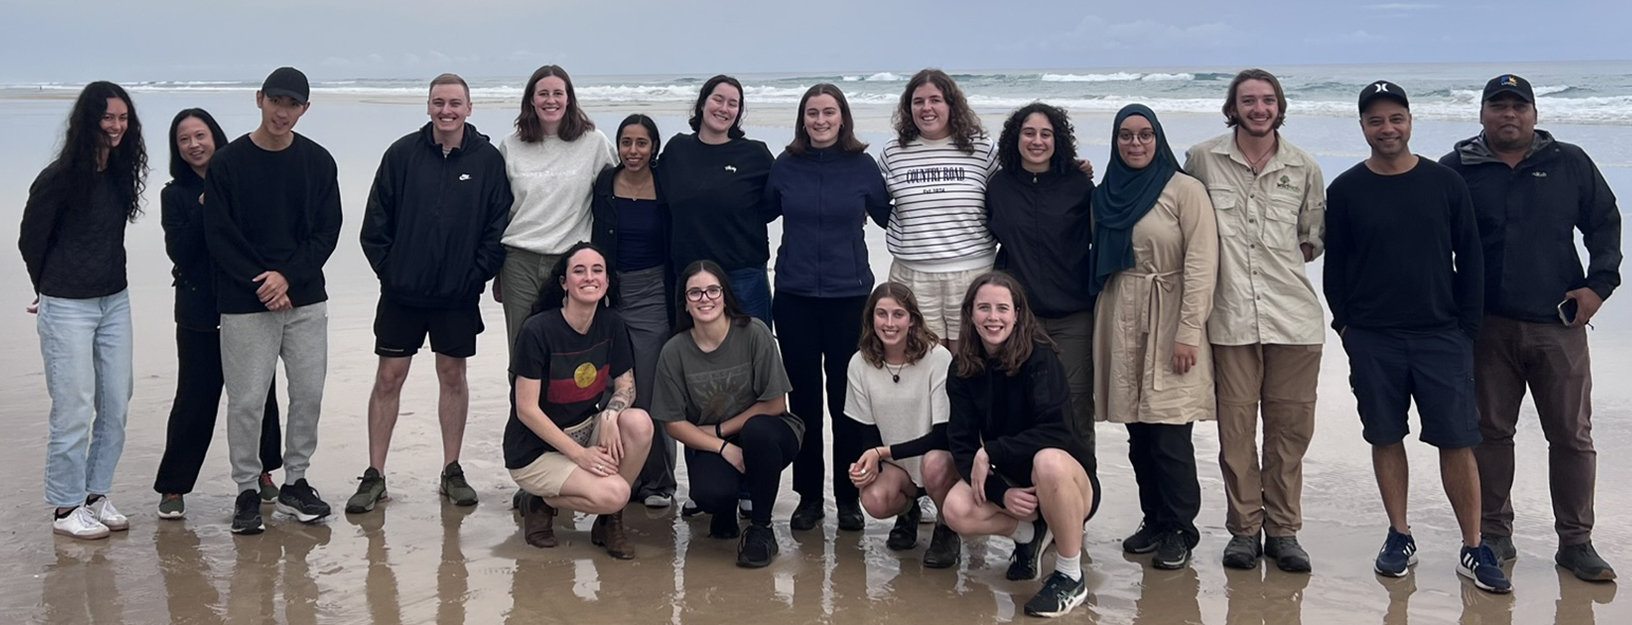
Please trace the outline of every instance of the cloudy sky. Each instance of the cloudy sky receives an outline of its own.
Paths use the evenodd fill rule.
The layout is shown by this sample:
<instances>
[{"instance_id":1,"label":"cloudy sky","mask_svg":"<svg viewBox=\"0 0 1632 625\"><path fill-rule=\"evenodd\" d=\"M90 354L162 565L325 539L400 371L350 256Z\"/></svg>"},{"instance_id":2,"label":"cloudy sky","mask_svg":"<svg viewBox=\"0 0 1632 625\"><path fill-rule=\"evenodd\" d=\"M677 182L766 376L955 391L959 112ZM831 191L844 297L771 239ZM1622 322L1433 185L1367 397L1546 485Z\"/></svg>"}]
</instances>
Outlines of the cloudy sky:
<instances>
[{"instance_id":1,"label":"cloudy sky","mask_svg":"<svg viewBox=\"0 0 1632 625\"><path fill-rule=\"evenodd\" d=\"M1622 27L1632 19L1632 5L1598 0L1512 0L1366 3L1337 0L1149 0L1138 2L1043 0L808 0L796 3L780 0L167 0L0 0L5 26L0 42L0 84L43 81L260 79L270 68L291 63L315 78L419 78L448 70L474 77L523 75L541 63L560 63L580 75L908 70L931 65L957 70L1034 68L1189 67L1214 65L1588 60L1632 58Z\"/></svg>"}]
</instances>

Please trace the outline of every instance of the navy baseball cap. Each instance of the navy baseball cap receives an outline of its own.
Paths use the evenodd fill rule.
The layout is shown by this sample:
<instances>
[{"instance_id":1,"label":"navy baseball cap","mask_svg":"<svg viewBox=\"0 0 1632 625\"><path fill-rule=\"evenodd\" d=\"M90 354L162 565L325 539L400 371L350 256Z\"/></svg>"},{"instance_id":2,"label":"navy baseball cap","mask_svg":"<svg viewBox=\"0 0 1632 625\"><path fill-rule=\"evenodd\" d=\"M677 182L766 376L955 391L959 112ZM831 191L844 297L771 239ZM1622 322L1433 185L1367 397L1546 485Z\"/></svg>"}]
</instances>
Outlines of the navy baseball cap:
<instances>
[{"instance_id":1,"label":"navy baseball cap","mask_svg":"<svg viewBox=\"0 0 1632 625\"><path fill-rule=\"evenodd\" d=\"M301 71L292 67L280 67L272 72L265 80L261 89L262 94L267 97L289 97L304 105L309 102L310 91L308 79Z\"/></svg>"},{"instance_id":2,"label":"navy baseball cap","mask_svg":"<svg viewBox=\"0 0 1632 625\"><path fill-rule=\"evenodd\" d=\"M1507 94L1512 94L1529 103L1535 103L1535 97L1531 84L1525 79L1519 76L1510 74L1503 74L1492 79L1485 85L1481 101L1488 101L1500 95Z\"/></svg>"}]
</instances>

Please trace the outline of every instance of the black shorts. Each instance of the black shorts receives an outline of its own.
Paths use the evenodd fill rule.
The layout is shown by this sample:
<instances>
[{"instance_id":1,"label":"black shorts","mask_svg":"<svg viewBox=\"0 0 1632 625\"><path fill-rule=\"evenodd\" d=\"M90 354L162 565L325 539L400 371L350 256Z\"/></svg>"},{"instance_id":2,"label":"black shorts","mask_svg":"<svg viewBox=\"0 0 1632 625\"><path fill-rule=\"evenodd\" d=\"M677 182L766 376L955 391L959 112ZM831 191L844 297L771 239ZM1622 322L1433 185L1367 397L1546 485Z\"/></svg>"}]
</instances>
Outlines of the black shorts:
<instances>
[{"instance_id":1,"label":"black shorts","mask_svg":"<svg viewBox=\"0 0 1632 625\"><path fill-rule=\"evenodd\" d=\"M476 337L485 329L479 308L474 306L458 309L438 309L401 306L382 296L379 302L374 325L376 340L376 354L383 357L412 357L424 343L428 333L432 352L454 358L468 358L476 354Z\"/></svg>"},{"instance_id":2,"label":"black shorts","mask_svg":"<svg viewBox=\"0 0 1632 625\"><path fill-rule=\"evenodd\" d=\"M1092 520L1096 515L1102 499L1101 487L1096 471L1089 471L1085 469L1085 473L1088 477L1092 492L1092 500L1089 504L1089 509L1084 522ZM1024 479L1018 479L998 470L997 475L1012 487L1025 488L1035 486L1028 473ZM990 502L1001 508L1007 509L1004 501L1000 499Z\"/></svg>"},{"instance_id":3,"label":"black shorts","mask_svg":"<svg viewBox=\"0 0 1632 625\"><path fill-rule=\"evenodd\" d=\"M1422 429L1420 440L1441 449L1471 448L1481 442L1475 398L1472 340L1458 329L1429 333L1377 330L1349 327L1344 332L1342 342L1351 364L1350 384L1356 398L1365 440L1375 446L1386 446L1401 442L1409 432L1408 413L1411 403L1415 403Z\"/></svg>"}]
</instances>

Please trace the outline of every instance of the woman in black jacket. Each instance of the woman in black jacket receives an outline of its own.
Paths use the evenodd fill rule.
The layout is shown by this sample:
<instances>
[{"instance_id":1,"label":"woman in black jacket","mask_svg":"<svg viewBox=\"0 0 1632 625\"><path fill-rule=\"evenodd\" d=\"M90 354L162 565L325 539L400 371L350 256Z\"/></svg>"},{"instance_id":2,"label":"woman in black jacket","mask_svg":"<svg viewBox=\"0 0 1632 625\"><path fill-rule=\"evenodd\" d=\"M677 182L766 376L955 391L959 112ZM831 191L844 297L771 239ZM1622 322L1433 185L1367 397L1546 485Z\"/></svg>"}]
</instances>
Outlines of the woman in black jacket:
<instances>
[{"instance_id":1,"label":"woman in black jacket","mask_svg":"<svg viewBox=\"0 0 1632 625\"><path fill-rule=\"evenodd\" d=\"M674 299L671 295L674 274L669 255L670 217L653 170L661 142L656 122L644 114L632 114L621 122L614 138L621 164L598 175L592 195L592 243L604 251L618 279L618 309L629 331L634 354L637 393L634 407L649 410L657 360L672 326ZM654 428L651 450L631 496L652 509L671 506L676 487L674 443L662 427Z\"/></svg>"},{"instance_id":2,"label":"woman in black jacket","mask_svg":"<svg viewBox=\"0 0 1632 625\"><path fill-rule=\"evenodd\" d=\"M161 217L167 253L173 263L177 355L178 359L177 387L168 421L165 449L153 487L161 495L157 516L166 519L184 519L186 510L183 496L192 491L213 436L224 383L214 282L215 269L205 245L202 198L208 165L218 147L225 147L228 138L214 118L204 109L192 108L179 112L171 123L169 137L171 180L161 192ZM268 391L259 451L263 470L260 480L260 498L268 504L280 495L269 473L282 466L279 408L275 393Z\"/></svg>"},{"instance_id":3,"label":"woman in black jacket","mask_svg":"<svg viewBox=\"0 0 1632 625\"><path fill-rule=\"evenodd\" d=\"M947 387L951 410L947 430L949 448L961 479L946 496L943 512L947 524L961 536L1006 535L1017 543L1007 577L1012 580L1033 579L1038 575L1038 560L1050 541L1057 539L1056 570L1024 608L1028 615L1051 617L1065 614L1086 599L1086 587L1080 566L1083 524L1095 514L1100 496L1093 453L1070 433L1071 400L1063 368L1053 345L1041 329L1018 282L1003 272L991 272L974 279L961 304L961 333ZM1062 528L1055 538L1049 526Z\"/></svg>"}]
</instances>

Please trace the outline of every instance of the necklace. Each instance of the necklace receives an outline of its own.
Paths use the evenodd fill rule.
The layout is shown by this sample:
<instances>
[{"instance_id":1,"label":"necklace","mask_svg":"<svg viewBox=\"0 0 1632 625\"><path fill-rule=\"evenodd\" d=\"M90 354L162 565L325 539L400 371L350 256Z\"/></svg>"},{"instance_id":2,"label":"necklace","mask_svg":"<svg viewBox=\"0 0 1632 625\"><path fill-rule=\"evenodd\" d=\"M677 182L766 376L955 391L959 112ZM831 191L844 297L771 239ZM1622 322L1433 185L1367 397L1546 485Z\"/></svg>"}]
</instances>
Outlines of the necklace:
<instances>
[{"instance_id":1,"label":"necklace","mask_svg":"<svg viewBox=\"0 0 1632 625\"><path fill-rule=\"evenodd\" d=\"M883 363L886 371L891 373L892 381L894 383L899 383L900 379L900 374L908 364L905 363L900 365L898 369L890 370L890 365L887 361Z\"/></svg>"},{"instance_id":2,"label":"necklace","mask_svg":"<svg viewBox=\"0 0 1632 625\"><path fill-rule=\"evenodd\" d=\"M1260 173L1260 168L1275 151L1278 146L1278 136L1276 140L1272 142L1269 147L1256 158L1249 158L1248 163L1250 172L1255 176Z\"/></svg>"}]
</instances>

